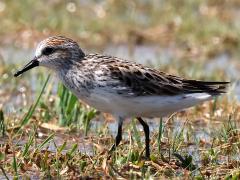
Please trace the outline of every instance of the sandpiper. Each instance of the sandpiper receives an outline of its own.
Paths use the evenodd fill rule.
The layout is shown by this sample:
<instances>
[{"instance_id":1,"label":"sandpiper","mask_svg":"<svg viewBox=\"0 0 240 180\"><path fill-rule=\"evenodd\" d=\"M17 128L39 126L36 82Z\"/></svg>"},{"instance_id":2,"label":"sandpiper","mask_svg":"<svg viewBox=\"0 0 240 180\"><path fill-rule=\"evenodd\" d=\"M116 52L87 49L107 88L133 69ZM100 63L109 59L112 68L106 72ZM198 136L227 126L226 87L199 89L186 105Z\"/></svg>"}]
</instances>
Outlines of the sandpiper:
<instances>
[{"instance_id":1,"label":"sandpiper","mask_svg":"<svg viewBox=\"0 0 240 180\"><path fill-rule=\"evenodd\" d=\"M36 48L35 57L21 70L15 73L14 76L18 76L28 70L38 66L43 66L53 70L68 89L69 89L80 99L91 106L103 112L110 113L118 118L118 130L115 142L109 151L113 151L120 142L122 138L122 126L124 119L132 117L137 118L143 128L145 135L145 152L146 158L150 158L149 135L149 126L143 121L142 117L162 117L181 110L198 104L204 101L210 100L214 97L226 92L228 82L210 82L186 79L172 75L132 62L127 61L116 57L97 54L85 54L76 42L68 38L61 36L53 36L41 41Z\"/></svg>"}]
</instances>

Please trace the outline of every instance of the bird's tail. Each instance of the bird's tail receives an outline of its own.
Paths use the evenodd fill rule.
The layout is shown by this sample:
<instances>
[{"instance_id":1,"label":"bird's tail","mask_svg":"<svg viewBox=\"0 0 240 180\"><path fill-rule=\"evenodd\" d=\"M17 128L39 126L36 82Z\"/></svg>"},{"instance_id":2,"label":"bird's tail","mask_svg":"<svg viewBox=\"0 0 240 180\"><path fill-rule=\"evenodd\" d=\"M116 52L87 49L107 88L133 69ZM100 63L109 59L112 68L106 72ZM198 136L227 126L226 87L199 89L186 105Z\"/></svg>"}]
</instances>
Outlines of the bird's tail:
<instances>
[{"instance_id":1,"label":"bird's tail","mask_svg":"<svg viewBox=\"0 0 240 180\"><path fill-rule=\"evenodd\" d=\"M210 82L206 81L188 80L184 80L184 82L183 83L187 90L188 89L190 92L195 93L203 93L201 92L207 93L213 95L218 95L224 93L226 93L228 86L230 82Z\"/></svg>"}]
</instances>

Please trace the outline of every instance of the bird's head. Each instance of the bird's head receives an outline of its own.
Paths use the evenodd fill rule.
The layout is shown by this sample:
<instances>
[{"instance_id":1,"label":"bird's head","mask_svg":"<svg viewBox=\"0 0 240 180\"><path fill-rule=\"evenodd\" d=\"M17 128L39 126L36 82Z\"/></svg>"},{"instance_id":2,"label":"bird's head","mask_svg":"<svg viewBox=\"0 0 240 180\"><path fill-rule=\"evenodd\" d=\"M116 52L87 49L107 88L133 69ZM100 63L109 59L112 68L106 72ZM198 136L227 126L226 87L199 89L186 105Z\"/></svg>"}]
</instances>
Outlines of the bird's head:
<instances>
[{"instance_id":1,"label":"bird's head","mask_svg":"<svg viewBox=\"0 0 240 180\"><path fill-rule=\"evenodd\" d=\"M71 64L71 62L75 60L79 60L85 56L85 55L76 42L68 38L61 36L54 36L46 39L40 42L37 46L34 58L20 70L13 75L16 77L33 68L37 66L43 66L47 67L51 69L58 70L59 68L63 68L63 66L67 66Z\"/></svg>"}]
</instances>

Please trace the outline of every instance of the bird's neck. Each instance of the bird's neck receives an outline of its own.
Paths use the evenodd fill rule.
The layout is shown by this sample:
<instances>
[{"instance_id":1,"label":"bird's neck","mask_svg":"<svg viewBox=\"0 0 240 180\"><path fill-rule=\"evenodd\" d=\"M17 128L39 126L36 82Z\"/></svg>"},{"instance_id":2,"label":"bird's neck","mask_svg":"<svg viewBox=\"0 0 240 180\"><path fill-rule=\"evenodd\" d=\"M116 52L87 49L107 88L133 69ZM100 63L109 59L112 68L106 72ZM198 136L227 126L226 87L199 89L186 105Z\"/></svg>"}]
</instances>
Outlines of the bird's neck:
<instances>
[{"instance_id":1,"label":"bird's neck","mask_svg":"<svg viewBox=\"0 0 240 180\"><path fill-rule=\"evenodd\" d=\"M86 68L82 67L81 64L75 64L72 66L67 67L69 68L62 68L59 70L58 70L57 74L59 78L67 88L71 91L79 98L81 98L85 96L89 96L90 92L94 85L93 82L94 82L94 78L90 71L87 71Z\"/></svg>"}]
</instances>

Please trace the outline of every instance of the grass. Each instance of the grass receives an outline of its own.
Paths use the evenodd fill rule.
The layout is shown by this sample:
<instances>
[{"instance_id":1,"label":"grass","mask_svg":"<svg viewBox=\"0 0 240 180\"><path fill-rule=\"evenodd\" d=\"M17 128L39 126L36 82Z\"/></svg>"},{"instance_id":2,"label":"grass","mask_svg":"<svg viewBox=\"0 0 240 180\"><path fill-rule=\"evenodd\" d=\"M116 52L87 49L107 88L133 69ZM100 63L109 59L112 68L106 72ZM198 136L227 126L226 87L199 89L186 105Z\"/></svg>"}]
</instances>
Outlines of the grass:
<instances>
[{"instance_id":1,"label":"grass","mask_svg":"<svg viewBox=\"0 0 240 180\"><path fill-rule=\"evenodd\" d=\"M158 59L157 68L174 74L198 79L217 80L231 80L235 85L238 75L229 73L226 69L232 65L238 70L240 28L234 11L239 5L239 1L202 1L198 0L168 1L138 1L107 1L101 2L89 1L83 4L79 1L65 2L51 1L47 4L30 0L24 1L0 1L0 16L3 28L0 29L0 43L3 53L0 57L0 161L0 178L11 179L47 178L60 179L88 178L163 179L240 179L240 158L239 103L236 99L235 91L230 89L227 95L191 109L177 113L168 118L156 119L149 119L151 132L151 161L144 160L144 134L141 127L135 119L127 121L124 125L124 138L118 148L109 156L108 150L114 142L113 129L108 125L113 123L111 116L101 113L81 102L61 84L57 84L54 76L46 76L46 71L39 69L34 70L17 79L12 77L13 71L20 65L6 55L5 48L12 44L21 50L33 48L33 43L45 36L53 34L63 34L77 39L84 48L90 47L99 51L113 44L127 44L130 48L150 44L157 48L169 48L174 55L169 59L170 64L161 63L163 59ZM218 57L225 53L229 55L228 66L211 70L206 69L206 64L213 62Z\"/></svg>"},{"instance_id":2,"label":"grass","mask_svg":"<svg viewBox=\"0 0 240 180\"><path fill-rule=\"evenodd\" d=\"M160 177L167 177L171 178L178 177L189 177L203 179L210 177L218 177L235 178L239 176L239 161L233 158L239 155L239 145L238 138L239 136L238 123L233 115L226 121L216 129L211 137L210 141L205 141L201 138L196 141L196 133L192 130L191 126L195 126L196 116L186 112L175 116L168 120L160 119L158 127L151 133L151 161L145 161L143 158L143 139L135 120L131 123L124 128L128 135L109 159L107 150L113 142L113 138L107 133L100 136L95 136L96 132L89 130L89 134L86 141L93 144L94 155L86 154L80 150L84 143L80 143L83 139L73 144L68 141L79 137L68 129L55 132L48 129L44 139L37 135L47 130L41 129L41 123L32 124L27 123L21 128L25 130L20 136L16 136L15 142L22 142L24 145L16 144L11 137L11 132L4 136L5 142L1 147L0 152L3 157L1 161L1 169L7 176L12 175L16 177L30 177L31 172L39 172L40 177L50 178L51 177L79 177L83 178L90 177L111 177L136 178L143 177L147 178ZM71 133L72 137L67 141L63 140L58 143L55 138L61 134L67 132ZM175 126L174 123L181 120L177 119L186 117L194 122L186 121L179 127ZM188 148L193 145L199 153L196 158L196 154L189 154ZM40 111L35 111L34 116L36 118L40 116ZM216 123L214 120L208 119L206 123ZM54 144L54 150L50 150L50 144ZM77 130L84 133L85 128ZM227 112L224 112L223 117L227 117ZM228 157L228 159L221 159L224 157ZM29 117L31 122L33 117ZM36 129L31 127L36 125ZM103 128L107 125L102 124ZM208 104L209 108L210 109L211 104ZM207 113L201 110L203 114ZM216 118L214 114L212 118ZM172 131L177 128L177 131Z\"/></svg>"},{"instance_id":3,"label":"grass","mask_svg":"<svg viewBox=\"0 0 240 180\"><path fill-rule=\"evenodd\" d=\"M48 76L45 83L44 84L42 89L34 105L32 107L31 105L27 113L23 119L20 123L20 128L23 128L28 122L29 124L29 121L33 114L35 110L39 103L41 97L46 87L48 81L50 77L50 75L48 75Z\"/></svg>"}]
</instances>

